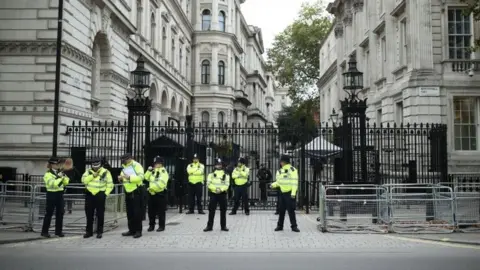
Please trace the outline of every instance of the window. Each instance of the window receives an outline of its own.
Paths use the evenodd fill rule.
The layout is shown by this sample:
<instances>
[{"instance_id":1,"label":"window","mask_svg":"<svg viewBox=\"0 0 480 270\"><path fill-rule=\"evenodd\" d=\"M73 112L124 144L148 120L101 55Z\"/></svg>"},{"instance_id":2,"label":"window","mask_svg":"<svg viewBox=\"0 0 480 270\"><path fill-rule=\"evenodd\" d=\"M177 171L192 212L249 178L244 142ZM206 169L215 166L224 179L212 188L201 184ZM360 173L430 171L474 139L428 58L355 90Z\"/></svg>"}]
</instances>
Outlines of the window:
<instances>
[{"instance_id":1,"label":"window","mask_svg":"<svg viewBox=\"0 0 480 270\"><path fill-rule=\"evenodd\" d=\"M202 63L201 68L201 83L204 84L209 84L210 82L210 63L208 60L204 60Z\"/></svg>"},{"instance_id":2,"label":"window","mask_svg":"<svg viewBox=\"0 0 480 270\"><path fill-rule=\"evenodd\" d=\"M385 77L386 75L385 69L387 66L387 57L386 52L387 54L386 45L386 38L384 35L381 40L381 78Z\"/></svg>"},{"instance_id":3,"label":"window","mask_svg":"<svg viewBox=\"0 0 480 270\"><path fill-rule=\"evenodd\" d=\"M183 51L181 47L179 50L179 70L181 74L182 76L183 74Z\"/></svg>"},{"instance_id":4,"label":"window","mask_svg":"<svg viewBox=\"0 0 480 270\"><path fill-rule=\"evenodd\" d=\"M211 14L210 10L204 10L202 13L202 30L205 31L210 30L211 24Z\"/></svg>"},{"instance_id":5,"label":"window","mask_svg":"<svg viewBox=\"0 0 480 270\"><path fill-rule=\"evenodd\" d=\"M370 52L368 48L367 48L364 53L364 69L363 67L364 75L364 87L370 87L370 75L369 71L370 61Z\"/></svg>"},{"instance_id":6,"label":"window","mask_svg":"<svg viewBox=\"0 0 480 270\"><path fill-rule=\"evenodd\" d=\"M407 64L407 38L407 24L406 19L403 19L400 23L400 34L399 51L400 55L399 60L399 65L402 66Z\"/></svg>"},{"instance_id":7,"label":"window","mask_svg":"<svg viewBox=\"0 0 480 270\"><path fill-rule=\"evenodd\" d=\"M382 118L382 109L378 109L377 111L376 118L376 123L377 127L380 127L382 123L383 119Z\"/></svg>"},{"instance_id":8,"label":"window","mask_svg":"<svg viewBox=\"0 0 480 270\"><path fill-rule=\"evenodd\" d=\"M174 67L175 65L175 39L176 38L172 37L171 42L171 63Z\"/></svg>"},{"instance_id":9,"label":"window","mask_svg":"<svg viewBox=\"0 0 480 270\"><path fill-rule=\"evenodd\" d=\"M404 119L403 110L403 102L398 102L397 101L395 110L396 124L400 125L399 124L403 123L403 117Z\"/></svg>"},{"instance_id":10,"label":"window","mask_svg":"<svg viewBox=\"0 0 480 270\"><path fill-rule=\"evenodd\" d=\"M166 55L166 42L167 38L166 27L163 27L162 30L162 54L164 58Z\"/></svg>"},{"instance_id":11,"label":"window","mask_svg":"<svg viewBox=\"0 0 480 270\"><path fill-rule=\"evenodd\" d=\"M209 113L207 111L203 111L201 115L202 121L202 126L207 127L208 127L209 123L210 117Z\"/></svg>"},{"instance_id":12,"label":"window","mask_svg":"<svg viewBox=\"0 0 480 270\"><path fill-rule=\"evenodd\" d=\"M221 127L225 126L224 125L224 114L223 112L219 112L217 118L218 122L218 126Z\"/></svg>"},{"instance_id":13,"label":"window","mask_svg":"<svg viewBox=\"0 0 480 270\"><path fill-rule=\"evenodd\" d=\"M185 75L188 81L190 79L189 76L189 71L190 73L189 68L189 58L188 53L187 51L186 60L186 70Z\"/></svg>"},{"instance_id":14,"label":"window","mask_svg":"<svg viewBox=\"0 0 480 270\"><path fill-rule=\"evenodd\" d=\"M143 11L142 2L141 0L137 0L137 17L136 19L137 33L141 35L142 33L142 15Z\"/></svg>"},{"instance_id":15,"label":"window","mask_svg":"<svg viewBox=\"0 0 480 270\"><path fill-rule=\"evenodd\" d=\"M479 98L471 97L455 97L454 100L454 142L455 150L459 150L470 151L477 150L477 124L476 114L477 114Z\"/></svg>"},{"instance_id":16,"label":"window","mask_svg":"<svg viewBox=\"0 0 480 270\"><path fill-rule=\"evenodd\" d=\"M221 85L225 85L225 63L222 61L221 60L218 64L218 83Z\"/></svg>"},{"instance_id":17,"label":"window","mask_svg":"<svg viewBox=\"0 0 480 270\"><path fill-rule=\"evenodd\" d=\"M449 8L448 13L448 48L449 46L448 57L451 59L470 59L471 54L469 50L471 46L471 37L472 33L471 28L471 20L470 16L463 16L463 9L459 8Z\"/></svg>"},{"instance_id":18,"label":"window","mask_svg":"<svg viewBox=\"0 0 480 270\"><path fill-rule=\"evenodd\" d=\"M151 23L150 34L151 47L154 48L156 47L156 23L155 16L152 12L150 23Z\"/></svg>"},{"instance_id":19,"label":"window","mask_svg":"<svg viewBox=\"0 0 480 270\"><path fill-rule=\"evenodd\" d=\"M222 11L220 11L218 16L219 28L220 31L225 32L226 28L225 27L225 13Z\"/></svg>"}]
</instances>

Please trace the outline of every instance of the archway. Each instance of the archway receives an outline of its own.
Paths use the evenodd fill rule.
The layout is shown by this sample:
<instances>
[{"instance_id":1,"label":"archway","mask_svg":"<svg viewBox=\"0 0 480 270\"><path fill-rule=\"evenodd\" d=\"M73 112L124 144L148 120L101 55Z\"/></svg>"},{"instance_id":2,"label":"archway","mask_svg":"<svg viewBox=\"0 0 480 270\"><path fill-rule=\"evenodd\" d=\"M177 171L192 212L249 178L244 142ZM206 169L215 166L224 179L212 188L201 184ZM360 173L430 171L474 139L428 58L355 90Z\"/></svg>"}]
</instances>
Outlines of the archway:
<instances>
[{"instance_id":1,"label":"archway","mask_svg":"<svg viewBox=\"0 0 480 270\"><path fill-rule=\"evenodd\" d=\"M98 114L98 110L100 107L105 109L103 111L108 117L110 105L112 99L111 96L112 83L107 79L103 79L102 73L105 73L111 69L111 55L110 46L106 35L100 32L98 32L95 37L92 44L92 56L95 60L92 66L91 74L91 110L94 114Z\"/></svg>"},{"instance_id":2,"label":"archway","mask_svg":"<svg viewBox=\"0 0 480 270\"><path fill-rule=\"evenodd\" d=\"M180 101L178 109L180 120L183 121L184 116L185 118L184 108L183 101Z\"/></svg>"},{"instance_id":3,"label":"archway","mask_svg":"<svg viewBox=\"0 0 480 270\"><path fill-rule=\"evenodd\" d=\"M161 114L160 105L158 101L158 92L157 88L155 84L152 84L149 90L149 97L152 101L151 120L156 122L161 120Z\"/></svg>"}]
</instances>

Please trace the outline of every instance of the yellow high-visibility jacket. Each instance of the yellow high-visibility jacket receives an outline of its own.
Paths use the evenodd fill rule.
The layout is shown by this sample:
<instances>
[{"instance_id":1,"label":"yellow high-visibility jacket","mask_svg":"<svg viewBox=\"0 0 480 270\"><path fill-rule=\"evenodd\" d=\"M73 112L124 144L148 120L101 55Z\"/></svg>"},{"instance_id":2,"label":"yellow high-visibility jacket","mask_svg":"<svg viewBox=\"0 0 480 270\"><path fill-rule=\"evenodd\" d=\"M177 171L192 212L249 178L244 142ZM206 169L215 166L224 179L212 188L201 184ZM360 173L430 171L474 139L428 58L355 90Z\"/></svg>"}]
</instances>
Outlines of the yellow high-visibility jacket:
<instances>
[{"instance_id":1,"label":"yellow high-visibility jacket","mask_svg":"<svg viewBox=\"0 0 480 270\"><path fill-rule=\"evenodd\" d=\"M104 192L108 196L112 191L114 187L113 180L110 171L102 167L96 172L91 169L87 170L83 175L81 180L83 184L85 184L86 189L94 196L100 192Z\"/></svg>"},{"instance_id":2,"label":"yellow high-visibility jacket","mask_svg":"<svg viewBox=\"0 0 480 270\"><path fill-rule=\"evenodd\" d=\"M279 187L282 193L292 192L291 193L292 196L296 196L296 195L298 188L298 170L289 164L285 164L281 169L277 171L276 176L275 182L271 184L273 188L277 188Z\"/></svg>"}]
</instances>

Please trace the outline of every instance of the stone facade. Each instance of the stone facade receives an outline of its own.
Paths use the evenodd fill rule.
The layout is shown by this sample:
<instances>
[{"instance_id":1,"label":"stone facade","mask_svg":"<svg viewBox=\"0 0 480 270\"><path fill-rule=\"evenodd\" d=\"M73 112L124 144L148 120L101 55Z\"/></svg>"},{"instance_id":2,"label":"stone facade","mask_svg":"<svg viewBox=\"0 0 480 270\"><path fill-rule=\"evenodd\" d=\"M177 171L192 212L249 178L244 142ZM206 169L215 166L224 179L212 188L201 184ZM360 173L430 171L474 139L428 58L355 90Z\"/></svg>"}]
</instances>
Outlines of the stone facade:
<instances>
[{"instance_id":1,"label":"stone facade","mask_svg":"<svg viewBox=\"0 0 480 270\"><path fill-rule=\"evenodd\" d=\"M275 78L266 72L263 57L264 50L261 31L258 27L247 25L239 7L245 0L69 0L64 2L64 11L60 106L59 155L68 155L68 136L65 136L66 126L77 120L92 120L96 121L125 120L127 115L126 98L133 94L129 88L130 72L135 69L138 56L143 55L147 61L146 66L152 73L150 90L146 94L153 99L152 120L164 122L171 118L184 122L186 115L193 114L194 120L212 123L256 123L263 125L273 121L274 110ZM58 5L58 0L8 0L0 2L0 16L3 20L0 29L0 100L2 113L0 117L0 166L16 167L19 173L37 173L43 171L44 160L51 154L53 113ZM209 62L208 69L203 64L205 60ZM208 81L201 81L208 74Z\"/></svg>"},{"instance_id":2,"label":"stone facade","mask_svg":"<svg viewBox=\"0 0 480 270\"><path fill-rule=\"evenodd\" d=\"M372 123L382 124L391 123L441 123L448 124L449 163L451 172L477 172L480 164L478 117L480 110L478 87L480 80L480 73L478 69L478 54L471 54L468 50L475 36L478 37L480 29L478 22L473 22L471 17L465 17L461 14L462 4L456 0L432 0L426 1L400 0L367 1L363 0L337 0L329 4L327 10L335 16L335 22L327 39L321 44L320 59L321 122L329 121L332 110L340 111L338 100L346 97L346 93L342 90L342 74L347 68L348 57L352 55L356 56L358 69L364 73L364 87L360 96L368 98L367 116Z\"/></svg>"}]
</instances>

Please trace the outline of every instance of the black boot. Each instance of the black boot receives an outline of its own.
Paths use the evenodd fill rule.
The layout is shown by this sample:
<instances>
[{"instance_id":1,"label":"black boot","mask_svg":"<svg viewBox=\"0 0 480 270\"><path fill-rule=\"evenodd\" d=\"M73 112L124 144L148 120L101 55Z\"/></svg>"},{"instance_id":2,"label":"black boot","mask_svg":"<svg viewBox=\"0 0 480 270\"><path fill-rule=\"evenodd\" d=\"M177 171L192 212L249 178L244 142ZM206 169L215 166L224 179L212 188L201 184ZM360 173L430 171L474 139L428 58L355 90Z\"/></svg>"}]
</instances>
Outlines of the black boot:
<instances>
[{"instance_id":1,"label":"black boot","mask_svg":"<svg viewBox=\"0 0 480 270\"><path fill-rule=\"evenodd\" d=\"M207 232L214 230L213 229L213 228L208 226L202 231Z\"/></svg>"},{"instance_id":2,"label":"black boot","mask_svg":"<svg viewBox=\"0 0 480 270\"><path fill-rule=\"evenodd\" d=\"M283 228L278 226L273 230L276 231L283 231Z\"/></svg>"},{"instance_id":3,"label":"black boot","mask_svg":"<svg viewBox=\"0 0 480 270\"><path fill-rule=\"evenodd\" d=\"M206 214L203 210L201 210L197 212L199 213L197 214L205 215Z\"/></svg>"},{"instance_id":4,"label":"black boot","mask_svg":"<svg viewBox=\"0 0 480 270\"><path fill-rule=\"evenodd\" d=\"M226 227L222 227L221 230L222 231L228 232L230 230Z\"/></svg>"},{"instance_id":5,"label":"black boot","mask_svg":"<svg viewBox=\"0 0 480 270\"><path fill-rule=\"evenodd\" d=\"M41 233L41 236L46 238L50 238L52 236L48 233Z\"/></svg>"},{"instance_id":6,"label":"black boot","mask_svg":"<svg viewBox=\"0 0 480 270\"><path fill-rule=\"evenodd\" d=\"M140 238L142 235L142 233L140 232L136 232L133 236L133 238Z\"/></svg>"},{"instance_id":7,"label":"black boot","mask_svg":"<svg viewBox=\"0 0 480 270\"><path fill-rule=\"evenodd\" d=\"M133 236L135 234L132 232L128 231L123 233L122 232L122 236L126 236L125 237L129 236Z\"/></svg>"},{"instance_id":8,"label":"black boot","mask_svg":"<svg viewBox=\"0 0 480 270\"><path fill-rule=\"evenodd\" d=\"M294 226L296 227L293 227L291 228L293 232L297 232L297 233L301 231L297 228L299 227Z\"/></svg>"},{"instance_id":9,"label":"black boot","mask_svg":"<svg viewBox=\"0 0 480 270\"><path fill-rule=\"evenodd\" d=\"M86 238L84 239L92 237L94 235L91 233L85 233L83 236L83 238Z\"/></svg>"},{"instance_id":10,"label":"black boot","mask_svg":"<svg viewBox=\"0 0 480 270\"><path fill-rule=\"evenodd\" d=\"M160 227L155 231L160 232L161 232L165 230L165 228L164 227Z\"/></svg>"},{"instance_id":11,"label":"black boot","mask_svg":"<svg viewBox=\"0 0 480 270\"><path fill-rule=\"evenodd\" d=\"M147 231L150 232L154 231L154 225L150 225Z\"/></svg>"},{"instance_id":12,"label":"black boot","mask_svg":"<svg viewBox=\"0 0 480 270\"><path fill-rule=\"evenodd\" d=\"M98 233L96 237L97 239L101 239L103 235L101 234L103 233Z\"/></svg>"}]
</instances>

